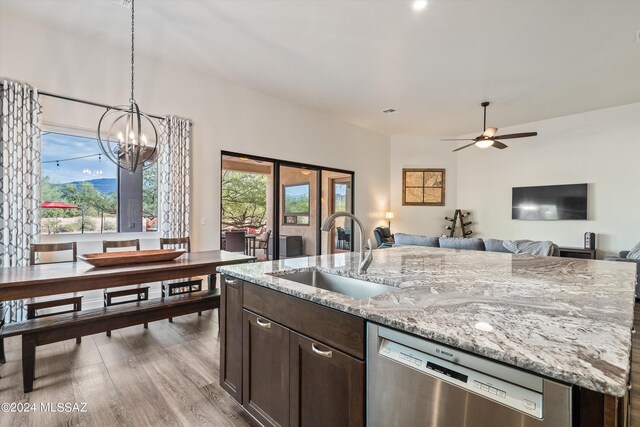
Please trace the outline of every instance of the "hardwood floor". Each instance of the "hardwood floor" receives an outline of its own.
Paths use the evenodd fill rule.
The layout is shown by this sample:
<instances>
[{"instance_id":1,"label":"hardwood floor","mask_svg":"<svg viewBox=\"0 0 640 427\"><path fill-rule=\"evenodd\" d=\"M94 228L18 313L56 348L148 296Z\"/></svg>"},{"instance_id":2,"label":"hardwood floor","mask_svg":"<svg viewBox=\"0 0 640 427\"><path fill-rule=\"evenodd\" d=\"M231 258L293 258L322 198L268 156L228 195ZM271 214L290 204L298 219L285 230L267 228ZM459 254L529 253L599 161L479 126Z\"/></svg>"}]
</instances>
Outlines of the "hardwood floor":
<instances>
[{"instance_id":1,"label":"hardwood floor","mask_svg":"<svg viewBox=\"0 0 640 427\"><path fill-rule=\"evenodd\" d=\"M216 311L206 311L200 318L195 314L174 318L174 322L160 321L151 323L146 331L141 325L113 331L111 339L102 334L85 337L79 346L72 340L38 347L35 390L27 395L22 392L21 355L20 337L15 337L5 340L7 363L0 366L0 402L10 402L35 404L37 411L33 413L0 411L0 426L189 426L200 425L223 426L254 426L258 425L218 386L219 360L219 339ZM640 333L633 336L631 408L631 427L640 427ZM41 404L71 403L87 403L86 412L41 412ZM640 331L640 304L636 304L635 328Z\"/></svg>"},{"instance_id":2,"label":"hardwood floor","mask_svg":"<svg viewBox=\"0 0 640 427\"><path fill-rule=\"evenodd\" d=\"M5 340L7 363L0 366L0 402L16 402L36 405L36 413L0 412L0 426L193 426L197 425L220 426L254 426L258 425L218 386L219 358L219 342L217 312L209 310L200 317L195 314L178 317L171 324L167 320L150 323L146 331L142 325L113 331L110 338L103 334L84 337L80 346L73 340L37 347L35 390L27 395L22 392L21 347L19 336ZM41 412L41 404L75 403L87 403L86 412Z\"/></svg>"}]
</instances>

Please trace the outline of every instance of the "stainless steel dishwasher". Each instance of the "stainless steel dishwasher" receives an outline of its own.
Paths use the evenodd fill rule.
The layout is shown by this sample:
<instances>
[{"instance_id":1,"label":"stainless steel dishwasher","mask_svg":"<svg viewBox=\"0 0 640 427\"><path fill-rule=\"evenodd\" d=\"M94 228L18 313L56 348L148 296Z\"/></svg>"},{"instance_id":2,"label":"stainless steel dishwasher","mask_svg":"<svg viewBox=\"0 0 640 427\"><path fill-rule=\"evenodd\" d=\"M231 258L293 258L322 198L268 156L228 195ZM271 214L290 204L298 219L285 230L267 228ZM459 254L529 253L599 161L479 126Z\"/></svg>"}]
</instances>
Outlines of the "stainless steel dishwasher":
<instances>
[{"instance_id":1,"label":"stainless steel dishwasher","mask_svg":"<svg viewBox=\"0 0 640 427\"><path fill-rule=\"evenodd\" d=\"M367 369L367 426L372 427L412 427L570 427L572 423L572 387L431 341L368 322Z\"/></svg>"}]
</instances>

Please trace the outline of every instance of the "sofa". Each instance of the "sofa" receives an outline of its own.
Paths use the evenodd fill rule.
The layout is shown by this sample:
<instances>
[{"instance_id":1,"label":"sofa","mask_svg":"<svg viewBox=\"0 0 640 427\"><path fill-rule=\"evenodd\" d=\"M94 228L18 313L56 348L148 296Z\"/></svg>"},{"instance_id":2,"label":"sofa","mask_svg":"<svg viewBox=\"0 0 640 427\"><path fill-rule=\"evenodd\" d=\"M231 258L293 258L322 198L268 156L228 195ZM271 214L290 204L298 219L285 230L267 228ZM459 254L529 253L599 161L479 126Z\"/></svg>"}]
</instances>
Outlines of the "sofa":
<instances>
[{"instance_id":1,"label":"sofa","mask_svg":"<svg viewBox=\"0 0 640 427\"><path fill-rule=\"evenodd\" d=\"M386 248L391 247L395 243L394 236L390 231L389 227L380 226L375 228L373 232L376 243L376 248Z\"/></svg>"},{"instance_id":2,"label":"sofa","mask_svg":"<svg viewBox=\"0 0 640 427\"><path fill-rule=\"evenodd\" d=\"M504 246L504 240L495 239L467 238L445 237L439 237L400 233L394 234L395 240L393 247L412 246L418 246L435 247L464 250L471 250L495 252L510 253L514 253ZM559 246L552 244L551 252L553 256L559 256Z\"/></svg>"},{"instance_id":3,"label":"sofa","mask_svg":"<svg viewBox=\"0 0 640 427\"><path fill-rule=\"evenodd\" d=\"M394 234L395 243L393 245L394 247L403 246L420 246L435 247L439 247L439 238L437 237L419 235L411 234L399 233Z\"/></svg>"},{"instance_id":4,"label":"sofa","mask_svg":"<svg viewBox=\"0 0 640 427\"><path fill-rule=\"evenodd\" d=\"M608 256L604 258L604 260L622 262L628 262L636 264L636 271L637 279L640 279L640 259L632 259L626 258L630 251L620 251L617 257L613 256ZM640 283L636 283L636 295L640 295Z\"/></svg>"}]
</instances>

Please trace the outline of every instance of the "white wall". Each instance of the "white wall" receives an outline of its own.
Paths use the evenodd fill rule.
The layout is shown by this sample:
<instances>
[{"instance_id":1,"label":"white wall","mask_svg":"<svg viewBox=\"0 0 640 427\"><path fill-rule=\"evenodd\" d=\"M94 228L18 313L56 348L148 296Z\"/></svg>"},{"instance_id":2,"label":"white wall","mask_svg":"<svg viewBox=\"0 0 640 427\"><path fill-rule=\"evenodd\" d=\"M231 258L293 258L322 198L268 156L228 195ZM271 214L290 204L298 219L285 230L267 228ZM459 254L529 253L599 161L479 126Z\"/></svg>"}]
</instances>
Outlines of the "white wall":
<instances>
[{"instance_id":1,"label":"white wall","mask_svg":"<svg viewBox=\"0 0 640 427\"><path fill-rule=\"evenodd\" d=\"M438 236L447 231L443 228L446 223L444 216L452 217L456 208L457 190L457 171L456 158L449 144L441 141L437 138L398 136L391 138L390 188L391 208L395 216L391 223L392 232L403 232ZM445 168L445 206L402 206L402 168Z\"/></svg>"},{"instance_id":2,"label":"white wall","mask_svg":"<svg viewBox=\"0 0 640 427\"><path fill-rule=\"evenodd\" d=\"M356 171L356 214L362 218L369 235L374 227L380 223L388 206L389 137L338 121L331 117L228 83L202 70L190 69L178 64L146 56L140 51L136 56L136 97L143 109L152 114L175 114L193 119L193 157L192 238L194 249L218 248L219 242L220 150L226 150L309 163ZM0 76L21 80L47 91L108 104L123 104L129 97L129 59L126 48L112 46L89 34L74 34L72 28L58 28L46 22L17 14L0 4ZM44 119L63 124L72 119L77 126L89 127L100 117L83 113L57 118L50 108ZM203 217L207 224L200 224Z\"/></svg>"},{"instance_id":3,"label":"white wall","mask_svg":"<svg viewBox=\"0 0 640 427\"><path fill-rule=\"evenodd\" d=\"M536 131L540 134L536 137L505 142L510 148L501 151L494 149L467 149L458 156L458 203L473 210L479 237L549 239L562 246L583 246L583 234L588 231L597 233L597 246L601 256L630 248L640 240L640 229L638 225L640 169L640 103L499 129L501 133ZM573 183L589 183L589 221L517 221L511 219L511 187Z\"/></svg>"},{"instance_id":4,"label":"white wall","mask_svg":"<svg viewBox=\"0 0 640 427\"><path fill-rule=\"evenodd\" d=\"M518 140L504 140L510 146L506 150L469 148L456 154L450 152L455 144L443 151L443 143L436 138L422 139L392 138L391 175L391 203L395 208L401 204L400 181L401 168L410 166L447 167L447 191L451 188L451 167L457 171L457 193L455 201L447 196L448 213L455 205L472 212L474 236L486 238L551 240L562 246L582 246L585 231L596 232L599 257L615 254L620 250L628 249L640 240L640 229L638 225L640 169L640 103L628 105L499 129L499 133L537 131L539 136ZM511 219L511 187L581 183L589 183L589 221L517 221ZM430 207L400 208L396 230L428 234L440 234L441 230L429 224L441 214Z\"/></svg>"}]
</instances>

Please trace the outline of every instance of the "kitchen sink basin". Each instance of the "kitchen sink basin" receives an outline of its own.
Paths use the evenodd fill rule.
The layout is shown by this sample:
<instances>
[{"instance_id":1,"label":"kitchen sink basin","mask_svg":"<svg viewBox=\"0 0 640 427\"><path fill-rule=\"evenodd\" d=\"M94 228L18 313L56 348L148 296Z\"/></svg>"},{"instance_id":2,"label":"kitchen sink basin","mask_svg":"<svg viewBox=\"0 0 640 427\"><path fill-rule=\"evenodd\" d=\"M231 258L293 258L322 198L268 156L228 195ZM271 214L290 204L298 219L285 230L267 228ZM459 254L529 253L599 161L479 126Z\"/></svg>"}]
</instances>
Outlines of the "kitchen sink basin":
<instances>
[{"instance_id":1,"label":"kitchen sink basin","mask_svg":"<svg viewBox=\"0 0 640 427\"><path fill-rule=\"evenodd\" d=\"M315 287L346 295L358 299L364 299L369 298L392 291L394 287L370 282L334 274L313 270L306 271L280 274L273 275L281 278L306 285Z\"/></svg>"}]
</instances>

